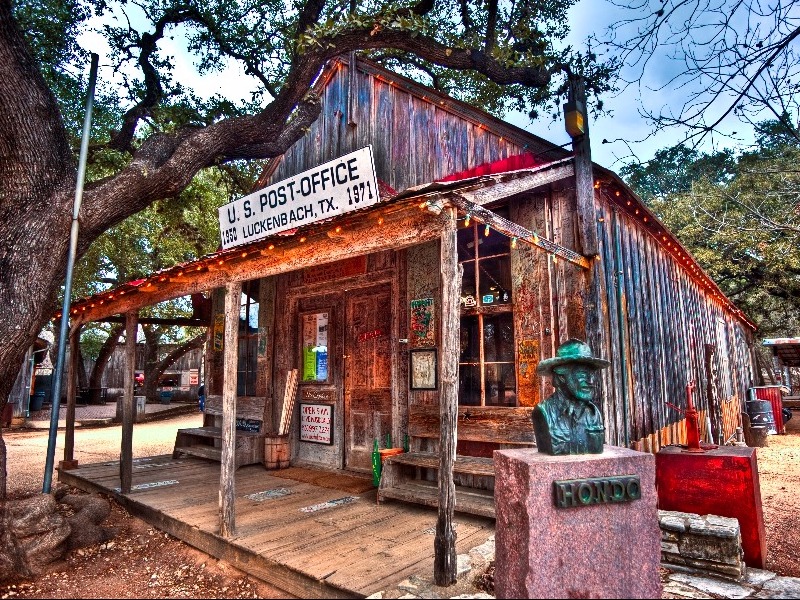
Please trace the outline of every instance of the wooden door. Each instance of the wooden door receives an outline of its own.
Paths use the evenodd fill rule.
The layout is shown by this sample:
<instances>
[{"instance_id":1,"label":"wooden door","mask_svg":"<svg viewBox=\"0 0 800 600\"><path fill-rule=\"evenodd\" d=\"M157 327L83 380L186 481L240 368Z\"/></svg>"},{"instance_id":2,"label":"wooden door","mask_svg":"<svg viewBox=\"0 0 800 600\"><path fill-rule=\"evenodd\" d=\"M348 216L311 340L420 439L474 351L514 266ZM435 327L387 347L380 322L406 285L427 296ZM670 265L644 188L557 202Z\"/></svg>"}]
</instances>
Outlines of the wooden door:
<instances>
[{"instance_id":1,"label":"wooden door","mask_svg":"<svg viewBox=\"0 0 800 600\"><path fill-rule=\"evenodd\" d=\"M345 468L360 471L371 471L374 440L378 438L380 447L384 447L387 434L392 432L391 372L391 335L392 313L390 286L384 285L353 291L347 300L346 313L344 392L345 412Z\"/></svg>"}]
</instances>

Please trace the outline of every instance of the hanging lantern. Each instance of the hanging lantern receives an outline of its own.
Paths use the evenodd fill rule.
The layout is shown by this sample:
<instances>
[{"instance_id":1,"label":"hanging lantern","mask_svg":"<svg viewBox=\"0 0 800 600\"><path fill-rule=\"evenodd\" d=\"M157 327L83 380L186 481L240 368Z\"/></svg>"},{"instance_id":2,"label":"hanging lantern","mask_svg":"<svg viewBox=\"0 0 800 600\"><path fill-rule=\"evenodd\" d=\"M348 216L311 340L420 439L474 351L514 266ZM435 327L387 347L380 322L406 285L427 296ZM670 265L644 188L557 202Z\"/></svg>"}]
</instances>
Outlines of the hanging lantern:
<instances>
[{"instance_id":1,"label":"hanging lantern","mask_svg":"<svg viewBox=\"0 0 800 600\"><path fill-rule=\"evenodd\" d=\"M582 102L574 101L569 101L563 105L565 121L565 128L569 135L573 138L579 137L585 133L585 108Z\"/></svg>"}]
</instances>

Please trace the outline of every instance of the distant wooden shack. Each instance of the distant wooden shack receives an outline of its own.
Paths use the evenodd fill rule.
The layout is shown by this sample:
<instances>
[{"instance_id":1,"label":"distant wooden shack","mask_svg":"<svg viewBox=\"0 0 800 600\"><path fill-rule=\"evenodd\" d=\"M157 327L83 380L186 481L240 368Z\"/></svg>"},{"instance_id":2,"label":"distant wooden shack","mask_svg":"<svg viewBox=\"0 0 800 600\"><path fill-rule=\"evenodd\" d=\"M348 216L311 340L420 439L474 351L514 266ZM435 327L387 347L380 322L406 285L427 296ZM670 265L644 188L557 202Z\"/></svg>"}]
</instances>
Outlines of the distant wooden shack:
<instances>
[{"instance_id":1,"label":"distant wooden shack","mask_svg":"<svg viewBox=\"0 0 800 600\"><path fill-rule=\"evenodd\" d=\"M369 207L230 248L73 304L72 327L182 295L213 289L214 317L207 346L207 388L209 395L224 395L226 384L242 398L263 398L263 434L275 433L281 418L286 373L300 370L289 441L291 464L370 472L374 446L408 444L416 453L439 450L442 385L453 385L458 399L457 454L489 458L494 449L534 445L529 413L550 391L549 382L535 375L536 365L568 338L588 339L596 354L609 360L599 400L605 417L607 442L654 452L664 445L685 442L686 387L693 380L704 439L722 443L734 434L752 378L751 348L755 326L720 291L686 250L613 172L594 165L594 205L587 210L577 208L572 155L559 147L435 91L359 59L355 70L343 58L330 64L316 84L323 112L306 135L264 171L260 188L370 145L382 200ZM304 412L312 409L329 421L329 430L303 430ZM450 251L464 274L454 301L450 298L456 271L444 267ZM584 248L586 228L597 233L597 254ZM226 359L226 339L238 345L237 360ZM226 300L225 289L236 291L241 282L241 295ZM458 368L451 376L448 361Z\"/></svg>"}]
</instances>

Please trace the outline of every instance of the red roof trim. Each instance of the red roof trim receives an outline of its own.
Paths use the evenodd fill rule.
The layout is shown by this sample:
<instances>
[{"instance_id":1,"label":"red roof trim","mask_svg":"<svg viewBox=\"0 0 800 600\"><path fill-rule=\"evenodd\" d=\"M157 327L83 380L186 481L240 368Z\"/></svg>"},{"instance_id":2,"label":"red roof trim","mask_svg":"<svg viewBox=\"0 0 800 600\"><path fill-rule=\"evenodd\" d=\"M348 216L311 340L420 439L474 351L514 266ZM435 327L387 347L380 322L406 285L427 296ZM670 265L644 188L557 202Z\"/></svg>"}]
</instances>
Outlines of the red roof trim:
<instances>
[{"instance_id":1,"label":"red roof trim","mask_svg":"<svg viewBox=\"0 0 800 600\"><path fill-rule=\"evenodd\" d=\"M447 176L437 181L444 182L460 181L461 180L484 175L490 175L530 168L546 164L545 161L538 161L532 153L524 153L492 162L482 164Z\"/></svg>"}]
</instances>

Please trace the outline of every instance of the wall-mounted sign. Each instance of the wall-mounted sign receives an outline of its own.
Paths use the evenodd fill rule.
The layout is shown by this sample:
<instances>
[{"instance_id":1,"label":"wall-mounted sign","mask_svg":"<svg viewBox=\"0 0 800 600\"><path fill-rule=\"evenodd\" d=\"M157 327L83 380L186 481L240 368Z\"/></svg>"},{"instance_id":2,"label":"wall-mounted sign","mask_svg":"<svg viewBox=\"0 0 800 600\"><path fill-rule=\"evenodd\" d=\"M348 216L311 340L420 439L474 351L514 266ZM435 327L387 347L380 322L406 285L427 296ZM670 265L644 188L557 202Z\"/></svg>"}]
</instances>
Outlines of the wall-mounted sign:
<instances>
[{"instance_id":1,"label":"wall-mounted sign","mask_svg":"<svg viewBox=\"0 0 800 600\"><path fill-rule=\"evenodd\" d=\"M302 271L303 283L308 284L318 283L337 279L362 275L367 272L367 260L365 255L359 256L317 266L308 267Z\"/></svg>"},{"instance_id":2,"label":"wall-mounted sign","mask_svg":"<svg viewBox=\"0 0 800 600\"><path fill-rule=\"evenodd\" d=\"M334 406L329 404L300 403L300 441L310 442L330 445L333 444L333 437L332 433Z\"/></svg>"},{"instance_id":3,"label":"wall-mounted sign","mask_svg":"<svg viewBox=\"0 0 800 600\"><path fill-rule=\"evenodd\" d=\"M242 418L237 418L235 423L235 427L237 431L243 431L256 433L260 432L262 421L258 420Z\"/></svg>"},{"instance_id":4,"label":"wall-mounted sign","mask_svg":"<svg viewBox=\"0 0 800 600\"><path fill-rule=\"evenodd\" d=\"M315 401L334 402L336 399L336 394L335 390L326 389L322 390L309 387L303 387L301 390L301 400L306 401Z\"/></svg>"},{"instance_id":5,"label":"wall-mounted sign","mask_svg":"<svg viewBox=\"0 0 800 600\"><path fill-rule=\"evenodd\" d=\"M412 347L431 347L435 346L435 325L434 302L433 298L427 298L423 299L416 299L411 301L411 322L410 326L411 344Z\"/></svg>"},{"instance_id":6,"label":"wall-mounted sign","mask_svg":"<svg viewBox=\"0 0 800 600\"><path fill-rule=\"evenodd\" d=\"M379 197L371 145L293 176L220 207L218 212L222 245L225 249L254 241L277 233L375 204Z\"/></svg>"}]
</instances>

